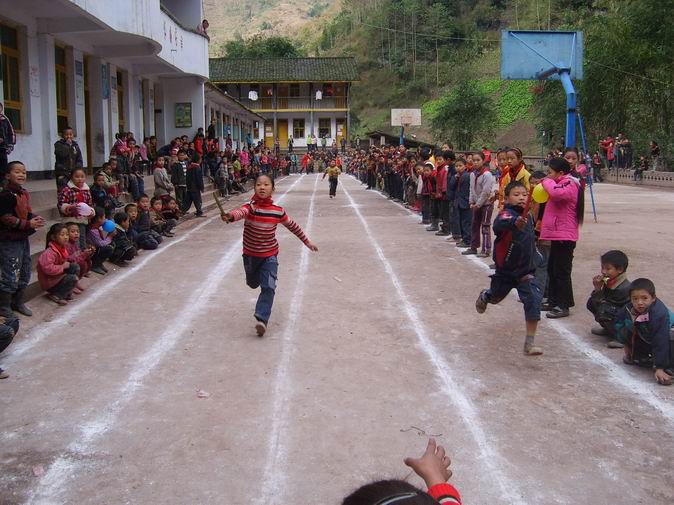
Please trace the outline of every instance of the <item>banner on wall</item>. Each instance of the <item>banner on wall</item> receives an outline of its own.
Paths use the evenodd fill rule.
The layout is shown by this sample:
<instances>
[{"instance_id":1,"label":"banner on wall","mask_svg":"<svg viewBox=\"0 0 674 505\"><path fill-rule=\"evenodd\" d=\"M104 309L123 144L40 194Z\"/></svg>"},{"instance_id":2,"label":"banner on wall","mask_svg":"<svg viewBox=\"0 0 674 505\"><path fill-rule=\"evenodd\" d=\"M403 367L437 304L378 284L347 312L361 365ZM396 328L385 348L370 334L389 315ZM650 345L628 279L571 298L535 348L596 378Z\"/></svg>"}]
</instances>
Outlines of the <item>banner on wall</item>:
<instances>
[{"instance_id":1,"label":"banner on wall","mask_svg":"<svg viewBox=\"0 0 674 505\"><path fill-rule=\"evenodd\" d=\"M181 103L175 103L175 128L192 128L192 102L183 102Z\"/></svg>"}]
</instances>

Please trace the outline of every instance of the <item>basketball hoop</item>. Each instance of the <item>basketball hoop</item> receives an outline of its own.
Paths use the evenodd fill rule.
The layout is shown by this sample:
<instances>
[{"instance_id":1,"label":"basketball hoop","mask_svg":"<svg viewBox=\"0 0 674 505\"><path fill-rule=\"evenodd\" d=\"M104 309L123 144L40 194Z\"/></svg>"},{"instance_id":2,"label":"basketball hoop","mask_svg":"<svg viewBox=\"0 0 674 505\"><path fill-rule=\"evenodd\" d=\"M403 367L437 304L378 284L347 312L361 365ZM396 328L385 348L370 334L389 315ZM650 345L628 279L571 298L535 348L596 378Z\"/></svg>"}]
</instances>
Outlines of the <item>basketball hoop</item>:
<instances>
[{"instance_id":1,"label":"basketball hoop","mask_svg":"<svg viewBox=\"0 0 674 505\"><path fill-rule=\"evenodd\" d=\"M421 109L391 109L391 126L400 126L406 128L413 126L421 126Z\"/></svg>"}]
</instances>

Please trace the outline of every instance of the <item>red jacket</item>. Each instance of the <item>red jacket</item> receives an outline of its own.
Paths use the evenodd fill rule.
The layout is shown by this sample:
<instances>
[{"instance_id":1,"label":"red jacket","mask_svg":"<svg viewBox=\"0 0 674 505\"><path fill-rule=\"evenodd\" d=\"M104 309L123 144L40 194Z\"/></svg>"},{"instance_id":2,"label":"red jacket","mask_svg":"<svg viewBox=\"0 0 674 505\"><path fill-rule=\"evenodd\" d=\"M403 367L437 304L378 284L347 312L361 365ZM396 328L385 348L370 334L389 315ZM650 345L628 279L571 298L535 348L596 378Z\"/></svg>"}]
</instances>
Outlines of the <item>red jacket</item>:
<instances>
[{"instance_id":1,"label":"red jacket","mask_svg":"<svg viewBox=\"0 0 674 505\"><path fill-rule=\"evenodd\" d=\"M39 257L37 267L38 278L40 286L45 291L55 286L61 281L64 276L64 269L63 265L67 259L52 242L49 246Z\"/></svg>"},{"instance_id":2,"label":"red jacket","mask_svg":"<svg viewBox=\"0 0 674 505\"><path fill-rule=\"evenodd\" d=\"M437 169L436 182L436 199L444 200L448 200L447 193L447 186L448 166L444 165Z\"/></svg>"}]
</instances>

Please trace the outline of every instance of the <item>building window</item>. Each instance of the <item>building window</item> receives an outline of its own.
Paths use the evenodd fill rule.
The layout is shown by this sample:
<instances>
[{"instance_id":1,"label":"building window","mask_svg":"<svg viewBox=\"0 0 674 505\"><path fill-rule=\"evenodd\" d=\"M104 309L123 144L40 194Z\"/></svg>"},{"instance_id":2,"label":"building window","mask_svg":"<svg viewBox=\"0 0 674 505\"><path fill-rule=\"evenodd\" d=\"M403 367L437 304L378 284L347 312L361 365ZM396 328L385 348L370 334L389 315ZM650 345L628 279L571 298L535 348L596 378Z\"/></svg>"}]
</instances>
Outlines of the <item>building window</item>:
<instances>
[{"instance_id":1,"label":"building window","mask_svg":"<svg viewBox=\"0 0 674 505\"><path fill-rule=\"evenodd\" d=\"M23 131L22 114L22 107L20 83L20 57L18 45L18 35L17 30L8 26L0 24L0 75L3 76L4 114L8 117L14 128L18 131Z\"/></svg>"},{"instance_id":2,"label":"building window","mask_svg":"<svg viewBox=\"0 0 674 505\"><path fill-rule=\"evenodd\" d=\"M121 133L126 131L125 111L124 106L125 101L124 98L124 92L123 77L122 72L118 71L116 72L117 88L118 112L118 131Z\"/></svg>"},{"instance_id":3,"label":"building window","mask_svg":"<svg viewBox=\"0 0 674 505\"><path fill-rule=\"evenodd\" d=\"M293 119L293 139L301 139L305 137L305 119L301 118L299 119Z\"/></svg>"},{"instance_id":4,"label":"building window","mask_svg":"<svg viewBox=\"0 0 674 505\"><path fill-rule=\"evenodd\" d=\"M55 46L55 73L56 95L56 105L57 123L58 131L62 132L65 127L68 126L68 105L67 88L66 53L65 48L59 46Z\"/></svg>"},{"instance_id":5,"label":"building window","mask_svg":"<svg viewBox=\"0 0 674 505\"><path fill-rule=\"evenodd\" d=\"M289 96L292 97L300 97L300 84L298 83L291 83L290 85L289 92Z\"/></svg>"},{"instance_id":6,"label":"building window","mask_svg":"<svg viewBox=\"0 0 674 505\"><path fill-rule=\"evenodd\" d=\"M331 118L319 118L319 137L321 138L325 137L326 139L331 137Z\"/></svg>"}]
</instances>

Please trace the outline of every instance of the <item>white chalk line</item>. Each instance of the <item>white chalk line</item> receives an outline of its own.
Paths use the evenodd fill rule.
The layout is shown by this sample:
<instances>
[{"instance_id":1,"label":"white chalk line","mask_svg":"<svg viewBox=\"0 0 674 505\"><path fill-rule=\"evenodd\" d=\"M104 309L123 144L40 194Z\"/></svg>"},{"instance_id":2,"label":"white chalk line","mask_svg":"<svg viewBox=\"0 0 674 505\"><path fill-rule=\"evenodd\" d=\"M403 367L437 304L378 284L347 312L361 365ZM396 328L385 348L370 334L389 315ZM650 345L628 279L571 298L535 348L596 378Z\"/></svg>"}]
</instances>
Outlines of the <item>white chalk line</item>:
<instances>
[{"instance_id":1,"label":"white chalk line","mask_svg":"<svg viewBox=\"0 0 674 505\"><path fill-rule=\"evenodd\" d=\"M648 386L627 372L624 365L616 363L599 351L590 346L583 338L572 331L560 320L546 319L547 325L593 362L606 370L610 374L612 379L611 383L625 388L646 402L662 414L670 424L674 424L674 404L670 403L658 396L654 389L662 387L658 385ZM491 272L489 265L474 255L463 256L485 270ZM403 207L409 213L415 215L412 211Z\"/></svg>"},{"instance_id":2,"label":"white chalk line","mask_svg":"<svg viewBox=\"0 0 674 505\"><path fill-rule=\"evenodd\" d=\"M290 364L293 352L293 339L303 300L305 284L309 261L309 251L306 247L302 250L294 293L291 298L290 308L287 323L281 338L281 356L277 368L272 395L274 399L271 416L272 424L270 432L268 449L260 494L257 501L260 505L279 504L283 502L283 485L287 476L286 471L287 448L284 442L288 420L292 386L289 374ZM316 174L312 196L310 202L305 234L309 236L312 227L316 193L319 178Z\"/></svg>"},{"instance_id":3,"label":"white chalk line","mask_svg":"<svg viewBox=\"0 0 674 505\"><path fill-rule=\"evenodd\" d=\"M361 222L365 231L401 301L407 316L411 323L420 347L433 366L438 377L441 381L443 386L442 390L454 405L477 444L481 459L489 470L489 474L497 480L502 496L511 503L526 503L515 481L508 478L501 469L508 463L490 443L480 421L480 417L468 396L461 391L458 384L453 377L450 365L442 356L441 352L432 342L428 335L416 308L410 301L395 271L387 258L365 219L348 191L344 188L344 192L354 207L353 209Z\"/></svg>"},{"instance_id":4,"label":"white chalk line","mask_svg":"<svg viewBox=\"0 0 674 505\"><path fill-rule=\"evenodd\" d=\"M58 314L59 318L33 327L22 341L11 347L9 352L3 360L7 364L12 364L24 354L32 349L51 334L60 328L67 326L71 321L75 320L79 314L111 291L118 285L143 268L148 262L152 261L171 248L184 241L219 217L219 215L207 219L202 223L190 229L183 235L165 244L161 248L151 252L137 263L114 276L109 280L98 285L75 303L70 305Z\"/></svg>"},{"instance_id":5,"label":"white chalk line","mask_svg":"<svg viewBox=\"0 0 674 505\"><path fill-rule=\"evenodd\" d=\"M155 342L137 361L128 378L116 395L116 399L107 406L102 414L92 421L79 425L80 436L70 443L65 453L60 455L49 468L30 495L26 503L31 504L49 505L63 502L57 498L65 491L64 486L72 482L78 469L83 462L75 456L88 453L92 445L110 430L117 420L121 412L132 400L145 379L171 350L176 345L183 334L200 314L194 307L204 306L214 294L218 292L221 283L233 265L236 257L240 254L242 241L240 238L230 247L214 269L209 269L205 282L194 291L182 308ZM279 202L302 180L300 176L277 201Z\"/></svg>"}]
</instances>

